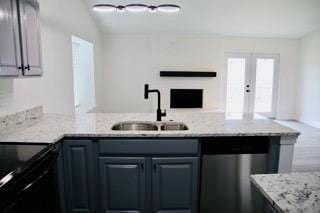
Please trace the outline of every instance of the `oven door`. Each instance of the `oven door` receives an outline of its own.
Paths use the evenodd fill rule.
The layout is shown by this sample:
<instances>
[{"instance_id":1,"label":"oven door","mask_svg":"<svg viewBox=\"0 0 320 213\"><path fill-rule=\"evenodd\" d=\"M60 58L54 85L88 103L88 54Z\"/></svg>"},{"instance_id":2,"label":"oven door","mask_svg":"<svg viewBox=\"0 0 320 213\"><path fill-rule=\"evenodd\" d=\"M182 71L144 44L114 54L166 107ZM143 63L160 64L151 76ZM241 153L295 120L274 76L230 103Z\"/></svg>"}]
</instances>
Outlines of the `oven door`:
<instances>
[{"instance_id":1,"label":"oven door","mask_svg":"<svg viewBox=\"0 0 320 213\"><path fill-rule=\"evenodd\" d=\"M33 213L59 213L59 204L58 200L56 182L55 169L57 154L56 150L52 150L42 159L38 162L25 174L17 180L12 188L8 193L8 205L4 208L3 213L20 213L24 212Z\"/></svg>"}]
</instances>

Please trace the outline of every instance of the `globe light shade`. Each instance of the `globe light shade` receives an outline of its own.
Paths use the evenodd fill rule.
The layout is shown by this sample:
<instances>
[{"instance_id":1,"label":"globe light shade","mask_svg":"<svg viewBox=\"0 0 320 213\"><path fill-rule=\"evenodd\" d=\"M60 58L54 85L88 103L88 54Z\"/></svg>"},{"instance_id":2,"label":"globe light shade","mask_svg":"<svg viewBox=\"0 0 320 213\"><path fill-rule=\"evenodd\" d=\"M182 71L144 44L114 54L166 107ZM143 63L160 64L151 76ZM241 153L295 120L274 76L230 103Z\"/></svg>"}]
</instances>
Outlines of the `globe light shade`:
<instances>
[{"instance_id":1,"label":"globe light shade","mask_svg":"<svg viewBox=\"0 0 320 213\"><path fill-rule=\"evenodd\" d=\"M144 12L149 10L147 9L149 9L147 5L141 4L128 4L130 5L126 5L125 7L127 11L132 12Z\"/></svg>"},{"instance_id":2,"label":"globe light shade","mask_svg":"<svg viewBox=\"0 0 320 213\"><path fill-rule=\"evenodd\" d=\"M176 13L180 11L181 10L180 6L171 4L162 4L164 5L159 5L157 8L157 9L159 12L170 13Z\"/></svg>"},{"instance_id":3,"label":"globe light shade","mask_svg":"<svg viewBox=\"0 0 320 213\"><path fill-rule=\"evenodd\" d=\"M107 4L97 4L93 6L93 10L99 12L115 12L117 8L113 5Z\"/></svg>"}]
</instances>

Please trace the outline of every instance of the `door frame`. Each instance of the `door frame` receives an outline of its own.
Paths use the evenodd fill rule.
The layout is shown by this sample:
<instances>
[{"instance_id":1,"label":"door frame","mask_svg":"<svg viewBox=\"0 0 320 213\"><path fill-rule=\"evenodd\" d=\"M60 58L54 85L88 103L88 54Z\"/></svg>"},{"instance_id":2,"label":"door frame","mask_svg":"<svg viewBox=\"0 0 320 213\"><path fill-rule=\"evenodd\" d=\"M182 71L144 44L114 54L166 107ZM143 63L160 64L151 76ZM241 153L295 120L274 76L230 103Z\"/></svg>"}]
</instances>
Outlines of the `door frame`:
<instances>
[{"instance_id":1,"label":"door frame","mask_svg":"<svg viewBox=\"0 0 320 213\"><path fill-rule=\"evenodd\" d=\"M274 59L273 93L272 96L272 112L268 113L262 113L256 112L269 118L275 118L278 110L278 104L279 80L280 58L280 54L266 53L256 53L234 52L225 52L223 58L223 67L224 71L222 77L222 98L221 102L223 111L227 110L226 109L227 101L226 96L227 98L227 88L228 70L228 66L227 59L232 57L237 58L245 58L246 60L245 81L245 85L250 85L251 94L244 93L244 112L254 113L255 92L256 80L256 69L257 63L256 65L257 58Z\"/></svg>"}]
</instances>

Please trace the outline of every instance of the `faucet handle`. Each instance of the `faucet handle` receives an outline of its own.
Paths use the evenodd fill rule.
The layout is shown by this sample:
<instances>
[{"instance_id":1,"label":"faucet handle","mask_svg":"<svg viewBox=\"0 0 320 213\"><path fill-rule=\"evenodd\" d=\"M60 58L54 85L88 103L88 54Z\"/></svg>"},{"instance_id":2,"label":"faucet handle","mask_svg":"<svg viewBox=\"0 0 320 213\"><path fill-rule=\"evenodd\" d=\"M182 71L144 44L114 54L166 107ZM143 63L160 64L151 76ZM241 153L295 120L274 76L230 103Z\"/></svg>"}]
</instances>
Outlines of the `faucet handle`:
<instances>
[{"instance_id":1,"label":"faucet handle","mask_svg":"<svg viewBox=\"0 0 320 213\"><path fill-rule=\"evenodd\" d=\"M149 94L148 96L149 90L149 86L150 85L146 84L144 86L144 98L147 99L149 98Z\"/></svg>"}]
</instances>

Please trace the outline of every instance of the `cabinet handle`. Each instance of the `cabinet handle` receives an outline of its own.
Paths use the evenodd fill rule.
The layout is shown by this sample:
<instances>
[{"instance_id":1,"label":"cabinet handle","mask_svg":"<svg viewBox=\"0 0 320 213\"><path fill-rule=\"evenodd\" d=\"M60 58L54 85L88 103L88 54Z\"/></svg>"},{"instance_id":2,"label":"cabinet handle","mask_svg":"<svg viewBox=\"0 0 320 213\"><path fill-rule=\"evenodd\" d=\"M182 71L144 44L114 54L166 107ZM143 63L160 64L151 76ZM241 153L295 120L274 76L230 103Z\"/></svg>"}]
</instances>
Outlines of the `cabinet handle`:
<instances>
[{"instance_id":1,"label":"cabinet handle","mask_svg":"<svg viewBox=\"0 0 320 213\"><path fill-rule=\"evenodd\" d=\"M25 69L30 71L30 65L27 65L25 68Z\"/></svg>"},{"instance_id":2,"label":"cabinet handle","mask_svg":"<svg viewBox=\"0 0 320 213\"><path fill-rule=\"evenodd\" d=\"M157 170L157 168L156 164L153 164L154 172L158 171Z\"/></svg>"},{"instance_id":3,"label":"cabinet handle","mask_svg":"<svg viewBox=\"0 0 320 213\"><path fill-rule=\"evenodd\" d=\"M141 164L141 169L144 170L144 163Z\"/></svg>"},{"instance_id":4,"label":"cabinet handle","mask_svg":"<svg viewBox=\"0 0 320 213\"><path fill-rule=\"evenodd\" d=\"M22 66L18 66L18 69L21 70L22 70Z\"/></svg>"}]
</instances>

